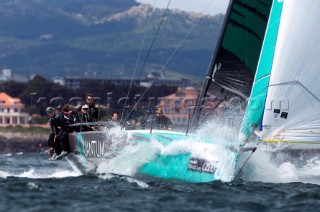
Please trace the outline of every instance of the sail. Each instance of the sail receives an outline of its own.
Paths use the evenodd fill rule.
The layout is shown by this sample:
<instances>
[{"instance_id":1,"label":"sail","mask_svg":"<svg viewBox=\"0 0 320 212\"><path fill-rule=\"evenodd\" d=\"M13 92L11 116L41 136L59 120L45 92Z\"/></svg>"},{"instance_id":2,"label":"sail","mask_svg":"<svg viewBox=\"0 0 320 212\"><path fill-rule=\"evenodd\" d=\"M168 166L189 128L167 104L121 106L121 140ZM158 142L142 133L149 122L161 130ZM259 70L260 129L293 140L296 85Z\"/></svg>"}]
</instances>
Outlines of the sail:
<instances>
[{"instance_id":1,"label":"sail","mask_svg":"<svg viewBox=\"0 0 320 212\"><path fill-rule=\"evenodd\" d=\"M318 23L320 19L320 0L314 0L300 1L298 0L284 0L283 5L276 45L274 49L274 58L272 62L271 69L270 81L267 93L265 108L263 116L261 140L267 142L283 142L287 148L313 148L320 146L320 78L319 70L320 66L320 44L319 40L320 34L320 28ZM314 144L312 147L303 144Z\"/></svg>"},{"instance_id":2,"label":"sail","mask_svg":"<svg viewBox=\"0 0 320 212\"><path fill-rule=\"evenodd\" d=\"M205 82L197 106L201 105L202 107L214 109L224 101L228 101L235 96L241 97L242 100L246 100L249 97L262 46L272 4L272 0L234 0L230 2L221 34L210 64ZM198 117L201 112L201 108L198 113L196 106L194 117ZM213 98L221 99L218 103Z\"/></svg>"},{"instance_id":3,"label":"sail","mask_svg":"<svg viewBox=\"0 0 320 212\"><path fill-rule=\"evenodd\" d=\"M272 2L271 0L266 1L254 0L236 0L233 4L225 33L223 38L215 61L216 67L213 78L216 83L222 87L245 98L249 97L261 49L266 29L268 19Z\"/></svg>"},{"instance_id":4,"label":"sail","mask_svg":"<svg viewBox=\"0 0 320 212\"><path fill-rule=\"evenodd\" d=\"M259 61L254 81L252 88L250 97L241 128L240 136L242 140L247 139L252 133L256 126L260 126L265 106L265 102L269 84L270 76L276 43L278 35L279 25L281 16L283 1L273 1L272 8L270 14L270 18L268 22L265 38L261 52Z\"/></svg>"}]
</instances>

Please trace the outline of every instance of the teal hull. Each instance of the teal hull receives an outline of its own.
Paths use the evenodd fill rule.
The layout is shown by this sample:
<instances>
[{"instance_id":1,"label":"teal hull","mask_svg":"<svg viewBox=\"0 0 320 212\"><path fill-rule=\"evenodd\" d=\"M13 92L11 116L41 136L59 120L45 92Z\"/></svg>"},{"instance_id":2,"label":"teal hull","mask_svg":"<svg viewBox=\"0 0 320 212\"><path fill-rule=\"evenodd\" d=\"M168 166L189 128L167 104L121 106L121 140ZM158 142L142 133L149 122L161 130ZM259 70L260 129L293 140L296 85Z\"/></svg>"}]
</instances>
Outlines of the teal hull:
<instances>
[{"instance_id":1,"label":"teal hull","mask_svg":"<svg viewBox=\"0 0 320 212\"><path fill-rule=\"evenodd\" d=\"M214 144L211 138L201 138L195 135L187 135L180 133L169 131L160 131L156 130L151 133L147 130L128 130L122 138L127 145L114 147L112 144L112 139L108 139L106 132L100 131L70 134L69 139L73 157L69 157L69 163L85 174L91 173L94 168L107 163L111 163L120 159L122 161L133 160L140 155L144 155L144 153L138 152L140 150L148 150L149 147L154 147L147 160L138 166L133 175L145 175L165 179L171 179L192 182L210 182L218 180L225 181L229 181L233 179L234 173L239 157L239 153L226 148L226 145ZM130 148L132 145L141 147L135 154L129 157L126 154L125 148ZM127 167L121 166L125 169Z\"/></svg>"},{"instance_id":2,"label":"teal hull","mask_svg":"<svg viewBox=\"0 0 320 212\"><path fill-rule=\"evenodd\" d=\"M193 156L192 152L188 152L182 151L175 154L166 155L166 154L157 153L153 159L141 167L138 172L139 174L151 176L164 179L173 179L191 182L210 182L218 180L227 181L232 180L239 157L239 153L231 150L223 148L226 154L220 155L219 160L209 160L206 158L202 158L202 155ZM212 142L212 138L200 138L195 135L186 135L182 133L176 133L168 131L156 131L151 134L147 132L139 132L133 133L134 137L133 142L140 142L153 140L168 146L178 142L185 141L187 146L191 141L195 146L199 146L199 149L203 148L205 153L211 150L212 154L219 153L212 151L216 146ZM204 162L196 165L191 163L191 161L196 162Z\"/></svg>"},{"instance_id":3,"label":"teal hull","mask_svg":"<svg viewBox=\"0 0 320 212\"><path fill-rule=\"evenodd\" d=\"M174 179L192 182L210 182L216 180L213 174L206 173L202 172L197 172L188 170L189 163L190 159L190 154L181 154L183 155L167 156L157 155L155 160L148 163L143 166L139 171L140 174L148 175L160 178L167 179Z\"/></svg>"}]
</instances>

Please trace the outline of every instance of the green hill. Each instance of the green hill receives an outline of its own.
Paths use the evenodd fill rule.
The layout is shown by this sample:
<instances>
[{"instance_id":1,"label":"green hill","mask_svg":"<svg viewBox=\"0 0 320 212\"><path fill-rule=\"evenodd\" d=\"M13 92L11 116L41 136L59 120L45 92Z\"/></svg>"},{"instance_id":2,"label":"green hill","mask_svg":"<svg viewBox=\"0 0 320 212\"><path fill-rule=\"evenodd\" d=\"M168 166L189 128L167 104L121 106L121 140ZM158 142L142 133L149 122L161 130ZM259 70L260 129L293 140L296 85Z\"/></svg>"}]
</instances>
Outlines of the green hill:
<instances>
[{"instance_id":1,"label":"green hill","mask_svg":"<svg viewBox=\"0 0 320 212\"><path fill-rule=\"evenodd\" d=\"M95 72L100 76L121 76L132 75L139 54L140 48L152 9L151 6L141 5L133 0L27 0L1 0L0 5L0 68L11 68L15 74L21 74L25 75L38 74L48 78L55 76L75 75L80 76L85 72L91 73ZM203 77L209 64L222 22L224 15L210 16L204 16L173 10L169 10L162 24L154 43L142 74L143 76L147 72L159 70L167 61L172 53L190 30L193 29L166 67L168 71L199 78ZM152 13L152 17L141 54L138 72L140 71L160 22L164 10L157 9Z\"/></svg>"}]
</instances>

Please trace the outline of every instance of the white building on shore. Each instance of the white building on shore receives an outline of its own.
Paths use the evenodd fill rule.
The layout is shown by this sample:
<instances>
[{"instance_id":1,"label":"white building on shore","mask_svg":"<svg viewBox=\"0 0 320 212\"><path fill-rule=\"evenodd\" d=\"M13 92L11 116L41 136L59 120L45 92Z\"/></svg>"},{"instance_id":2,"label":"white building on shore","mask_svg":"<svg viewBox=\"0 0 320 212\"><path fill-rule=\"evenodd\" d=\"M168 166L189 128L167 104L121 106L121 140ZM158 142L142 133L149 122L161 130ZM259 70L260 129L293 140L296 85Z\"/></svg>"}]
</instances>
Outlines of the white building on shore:
<instances>
[{"instance_id":1,"label":"white building on shore","mask_svg":"<svg viewBox=\"0 0 320 212\"><path fill-rule=\"evenodd\" d=\"M0 92L0 126L15 125L24 125L28 124L29 119L29 115L28 114L24 112L25 105L23 104L19 98L14 98L3 92Z\"/></svg>"}]
</instances>

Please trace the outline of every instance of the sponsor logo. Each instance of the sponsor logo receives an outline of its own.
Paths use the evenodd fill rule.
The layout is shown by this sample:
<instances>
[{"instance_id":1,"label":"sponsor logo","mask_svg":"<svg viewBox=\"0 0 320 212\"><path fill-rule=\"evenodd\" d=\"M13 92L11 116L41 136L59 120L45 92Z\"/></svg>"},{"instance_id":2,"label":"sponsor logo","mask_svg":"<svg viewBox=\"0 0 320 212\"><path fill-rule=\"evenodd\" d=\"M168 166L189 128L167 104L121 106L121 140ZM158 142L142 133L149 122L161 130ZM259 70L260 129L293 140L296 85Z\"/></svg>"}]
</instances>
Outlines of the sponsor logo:
<instances>
[{"instance_id":1,"label":"sponsor logo","mask_svg":"<svg viewBox=\"0 0 320 212\"><path fill-rule=\"evenodd\" d=\"M281 114L281 118L287 119L288 115L288 113L286 112L282 112Z\"/></svg>"},{"instance_id":2,"label":"sponsor logo","mask_svg":"<svg viewBox=\"0 0 320 212\"><path fill-rule=\"evenodd\" d=\"M215 165L213 163L209 163L208 162L204 163L202 167L202 171L210 173L214 173L215 169Z\"/></svg>"},{"instance_id":3,"label":"sponsor logo","mask_svg":"<svg viewBox=\"0 0 320 212\"><path fill-rule=\"evenodd\" d=\"M90 157L103 157L104 155L104 142L102 141L89 141L85 142L85 156Z\"/></svg>"},{"instance_id":4,"label":"sponsor logo","mask_svg":"<svg viewBox=\"0 0 320 212\"><path fill-rule=\"evenodd\" d=\"M203 172L212 174L214 173L216 168L215 167L215 162L210 162L204 159L193 157L191 157L189 161L189 163L188 170L192 171Z\"/></svg>"},{"instance_id":5,"label":"sponsor logo","mask_svg":"<svg viewBox=\"0 0 320 212\"><path fill-rule=\"evenodd\" d=\"M264 124L266 125L262 125L263 129L270 129L271 127L271 125Z\"/></svg>"}]
</instances>

